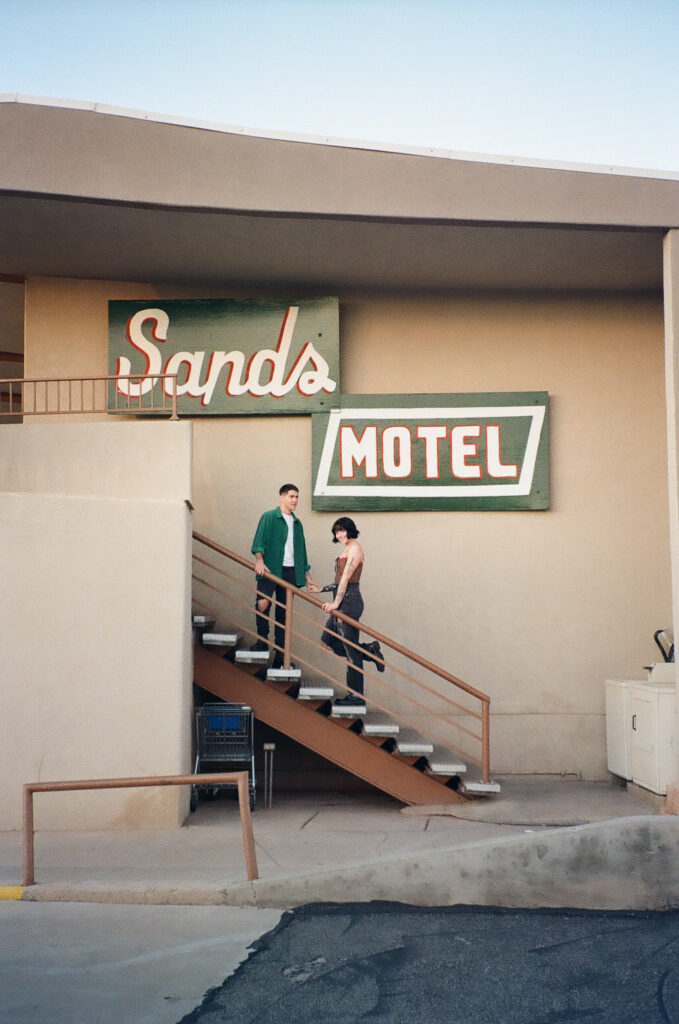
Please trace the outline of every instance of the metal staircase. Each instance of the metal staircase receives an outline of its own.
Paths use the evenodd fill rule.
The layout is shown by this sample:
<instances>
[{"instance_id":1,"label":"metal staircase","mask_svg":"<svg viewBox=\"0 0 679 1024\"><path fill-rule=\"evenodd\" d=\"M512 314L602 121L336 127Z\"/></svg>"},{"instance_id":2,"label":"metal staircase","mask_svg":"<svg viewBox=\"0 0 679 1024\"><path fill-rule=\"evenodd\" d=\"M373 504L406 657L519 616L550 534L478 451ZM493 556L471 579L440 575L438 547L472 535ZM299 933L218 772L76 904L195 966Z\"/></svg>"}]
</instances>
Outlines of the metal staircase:
<instances>
[{"instance_id":1,"label":"metal staircase","mask_svg":"<svg viewBox=\"0 0 679 1024\"><path fill-rule=\"evenodd\" d=\"M223 700L248 704L258 719L405 804L449 804L463 802L470 796L499 793L500 786L489 777L488 697L361 622L360 628L395 653L394 662L385 654L386 673L370 683L365 707L336 702L348 689L324 667L320 645L312 638L320 634L322 619L309 617L309 605L320 607L321 601L295 588L286 588L287 620L282 669L267 668L271 652L249 650L244 635L254 638L254 584L252 563L196 533L194 559L194 680L200 687ZM458 692L451 698L446 690L421 678L426 673L453 686L463 696L482 704L479 712L462 703ZM459 755L456 740L477 740L481 749L476 761ZM390 692L413 706L416 718L401 711L397 716L389 706ZM407 693L395 691L389 675L404 677L409 684ZM446 714L427 709L426 696L434 697L434 705L444 703ZM346 661L330 654L343 679ZM300 630L300 623L312 624L312 637ZM474 767L479 778L467 780L469 766ZM422 722L430 725L431 739L423 734ZM230 623L226 629L214 629L215 621ZM472 728L475 721L481 722L480 734ZM293 605L304 602L304 610Z\"/></svg>"}]
</instances>

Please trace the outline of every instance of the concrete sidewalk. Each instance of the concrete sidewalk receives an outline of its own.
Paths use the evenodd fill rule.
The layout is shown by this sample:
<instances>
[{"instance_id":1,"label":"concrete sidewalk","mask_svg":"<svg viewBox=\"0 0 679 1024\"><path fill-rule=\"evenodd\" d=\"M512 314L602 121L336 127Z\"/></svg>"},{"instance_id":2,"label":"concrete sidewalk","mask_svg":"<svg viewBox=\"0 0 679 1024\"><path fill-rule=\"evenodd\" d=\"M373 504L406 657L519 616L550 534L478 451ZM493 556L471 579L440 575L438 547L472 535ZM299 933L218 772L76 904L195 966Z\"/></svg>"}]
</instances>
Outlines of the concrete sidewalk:
<instances>
[{"instance_id":1,"label":"concrete sidewalk","mask_svg":"<svg viewBox=\"0 0 679 1024\"><path fill-rule=\"evenodd\" d=\"M275 794L272 810L258 809L253 816L260 880L247 883L237 804L225 795L214 803L202 803L183 829L36 833L36 886L21 890L22 837L18 831L0 835L0 921L0 1023L27 1024L49 1019L54 1024L175 1024L243 961L253 940L277 926L282 909L312 903L365 904L376 899L421 907L467 905L662 909L679 905L679 817L657 815L652 805L616 786L557 779L503 780L503 797L450 809L404 808L380 794Z\"/></svg>"},{"instance_id":2,"label":"concrete sidewalk","mask_svg":"<svg viewBox=\"0 0 679 1024\"><path fill-rule=\"evenodd\" d=\"M229 793L224 793L214 802L201 802L196 812L188 817L184 828L171 830L39 831L39 806L36 814L35 857L36 885L22 894L27 899L84 899L142 903L203 903L230 902L224 894L247 883L238 805ZM340 794L297 793L276 795L272 809L257 809L252 816L260 880L271 882L380 862L396 855L414 856L455 845L520 833L521 827L464 821L436 815L405 816L400 804L381 794ZM0 884L8 886L21 883L22 835L18 832L0 833Z\"/></svg>"},{"instance_id":3,"label":"concrete sidewalk","mask_svg":"<svg viewBox=\"0 0 679 1024\"><path fill-rule=\"evenodd\" d=\"M77 903L37 903L9 901L0 903L0 1024L164 1024L174 1024L197 1006L209 990L221 985L247 957L251 944L278 923L282 912L229 907L135 906Z\"/></svg>"},{"instance_id":4,"label":"concrete sidewalk","mask_svg":"<svg viewBox=\"0 0 679 1024\"><path fill-rule=\"evenodd\" d=\"M246 878L237 803L225 792L215 803L202 802L182 829L85 832L37 832L35 846L36 885L16 892L23 900L161 904L228 905L279 908L326 900L403 900L422 905L457 903L535 906L530 893L539 893L540 905L599 908L659 908L679 902L679 882L666 846L675 842L679 818L658 815L652 804L616 785L556 778L503 780L503 795L497 799L439 808L405 808L381 794L275 794L273 809L259 809L252 815L260 879L250 884ZM0 833L0 887L21 885L21 833ZM537 884L546 863L551 866L544 885Z\"/></svg>"}]
</instances>

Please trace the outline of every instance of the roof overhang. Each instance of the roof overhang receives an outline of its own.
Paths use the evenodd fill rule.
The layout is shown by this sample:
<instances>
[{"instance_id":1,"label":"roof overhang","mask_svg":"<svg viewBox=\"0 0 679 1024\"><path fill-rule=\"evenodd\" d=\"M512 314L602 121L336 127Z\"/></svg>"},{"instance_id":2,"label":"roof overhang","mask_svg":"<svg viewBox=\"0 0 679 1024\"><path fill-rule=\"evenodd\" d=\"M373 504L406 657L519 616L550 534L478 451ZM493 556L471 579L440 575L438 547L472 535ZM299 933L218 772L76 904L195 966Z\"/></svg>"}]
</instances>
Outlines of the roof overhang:
<instances>
[{"instance_id":1,"label":"roof overhang","mask_svg":"<svg viewBox=\"0 0 679 1024\"><path fill-rule=\"evenodd\" d=\"M136 115L22 102L0 102L0 274L110 279L151 282L340 291L350 289L662 289L662 235L679 223L679 179L638 173L520 165L492 160L379 150L339 144L258 137L232 131L153 121Z\"/></svg>"}]
</instances>

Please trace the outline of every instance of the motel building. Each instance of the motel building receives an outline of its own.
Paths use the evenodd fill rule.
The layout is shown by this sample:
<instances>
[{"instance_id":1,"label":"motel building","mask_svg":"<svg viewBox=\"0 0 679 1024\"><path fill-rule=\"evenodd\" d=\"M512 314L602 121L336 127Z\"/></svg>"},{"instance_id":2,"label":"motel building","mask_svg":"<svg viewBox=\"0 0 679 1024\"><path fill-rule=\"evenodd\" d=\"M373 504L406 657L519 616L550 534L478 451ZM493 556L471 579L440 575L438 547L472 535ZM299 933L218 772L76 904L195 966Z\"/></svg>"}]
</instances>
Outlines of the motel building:
<instances>
[{"instance_id":1,"label":"motel building","mask_svg":"<svg viewBox=\"0 0 679 1024\"><path fill-rule=\"evenodd\" d=\"M243 703L254 709L259 800L263 743L276 743L274 788L383 790L405 805L502 798L501 780L516 775L568 775L588 780L622 779L658 798L679 783L679 728L674 671L659 649L679 630L677 411L679 387L679 175L603 167L568 166L253 132L85 104L4 95L0 100L0 542L2 549L3 696L0 813L3 828L20 828L22 783L177 775L194 770L194 710L213 700ZM379 637L385 666L364 663L367 711L333 707L344 692L345 664L318 645L325 618L318 600L290 590L283 671L267 677L267 666L248 655L255 636L252 540L260 514L278 504L278 487L296 483L313 579L322 586L335 578L330 526L341 514L355 518L365 548L363 642ZM187 786L53 794L39 803L40 828L172 827L190 816Z\"/></svg>"}]
</instances>

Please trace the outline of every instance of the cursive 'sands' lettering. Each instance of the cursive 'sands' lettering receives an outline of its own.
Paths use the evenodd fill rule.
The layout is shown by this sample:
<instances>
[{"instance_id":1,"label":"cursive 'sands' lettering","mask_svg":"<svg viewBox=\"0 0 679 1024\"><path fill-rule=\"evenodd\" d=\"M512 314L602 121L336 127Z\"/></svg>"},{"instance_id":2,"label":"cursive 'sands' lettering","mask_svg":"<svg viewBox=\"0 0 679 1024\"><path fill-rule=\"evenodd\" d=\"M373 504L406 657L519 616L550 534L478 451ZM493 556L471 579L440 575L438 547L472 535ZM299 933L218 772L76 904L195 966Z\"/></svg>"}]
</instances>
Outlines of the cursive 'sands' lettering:
<instances>
[{"instance_id":1,"label":"cursive 'sands' lettering","mask_svg":"<svg viewBox=\"0 0 679 1024\"><path fill-rule=\"evenodd\" d=\"M285 311L275 349L258 349L245 364L245 354L240 350L211 352L203 372L206 351L180 351L170 356L164 363L159 345L167 340L170 316L161 308L147 308L136 313L127 320L126 334L129 344L143 355L146 364L137 381L122 379L117 382L118 392L129 397L138 397L149 392L156 383L154 374L177 374L177 394L200 399L203 406L208 406L224 371L224 391L227 396L250 395L254 397L271 396L279 399L294 389L307 398L321 391L334 392L338 384L330 377L329 365L310 342L306 343L294 358L289 369L293 334L299 310L299 306L289 306ZM129 376L132 372L130 359L121 355L117 360L116 375ZM142 329L145 323L151 324L151 339L146 337ZM166 380L164 386L166 393L171 395L172 383Z\"/></svg>"}]
</instances>

